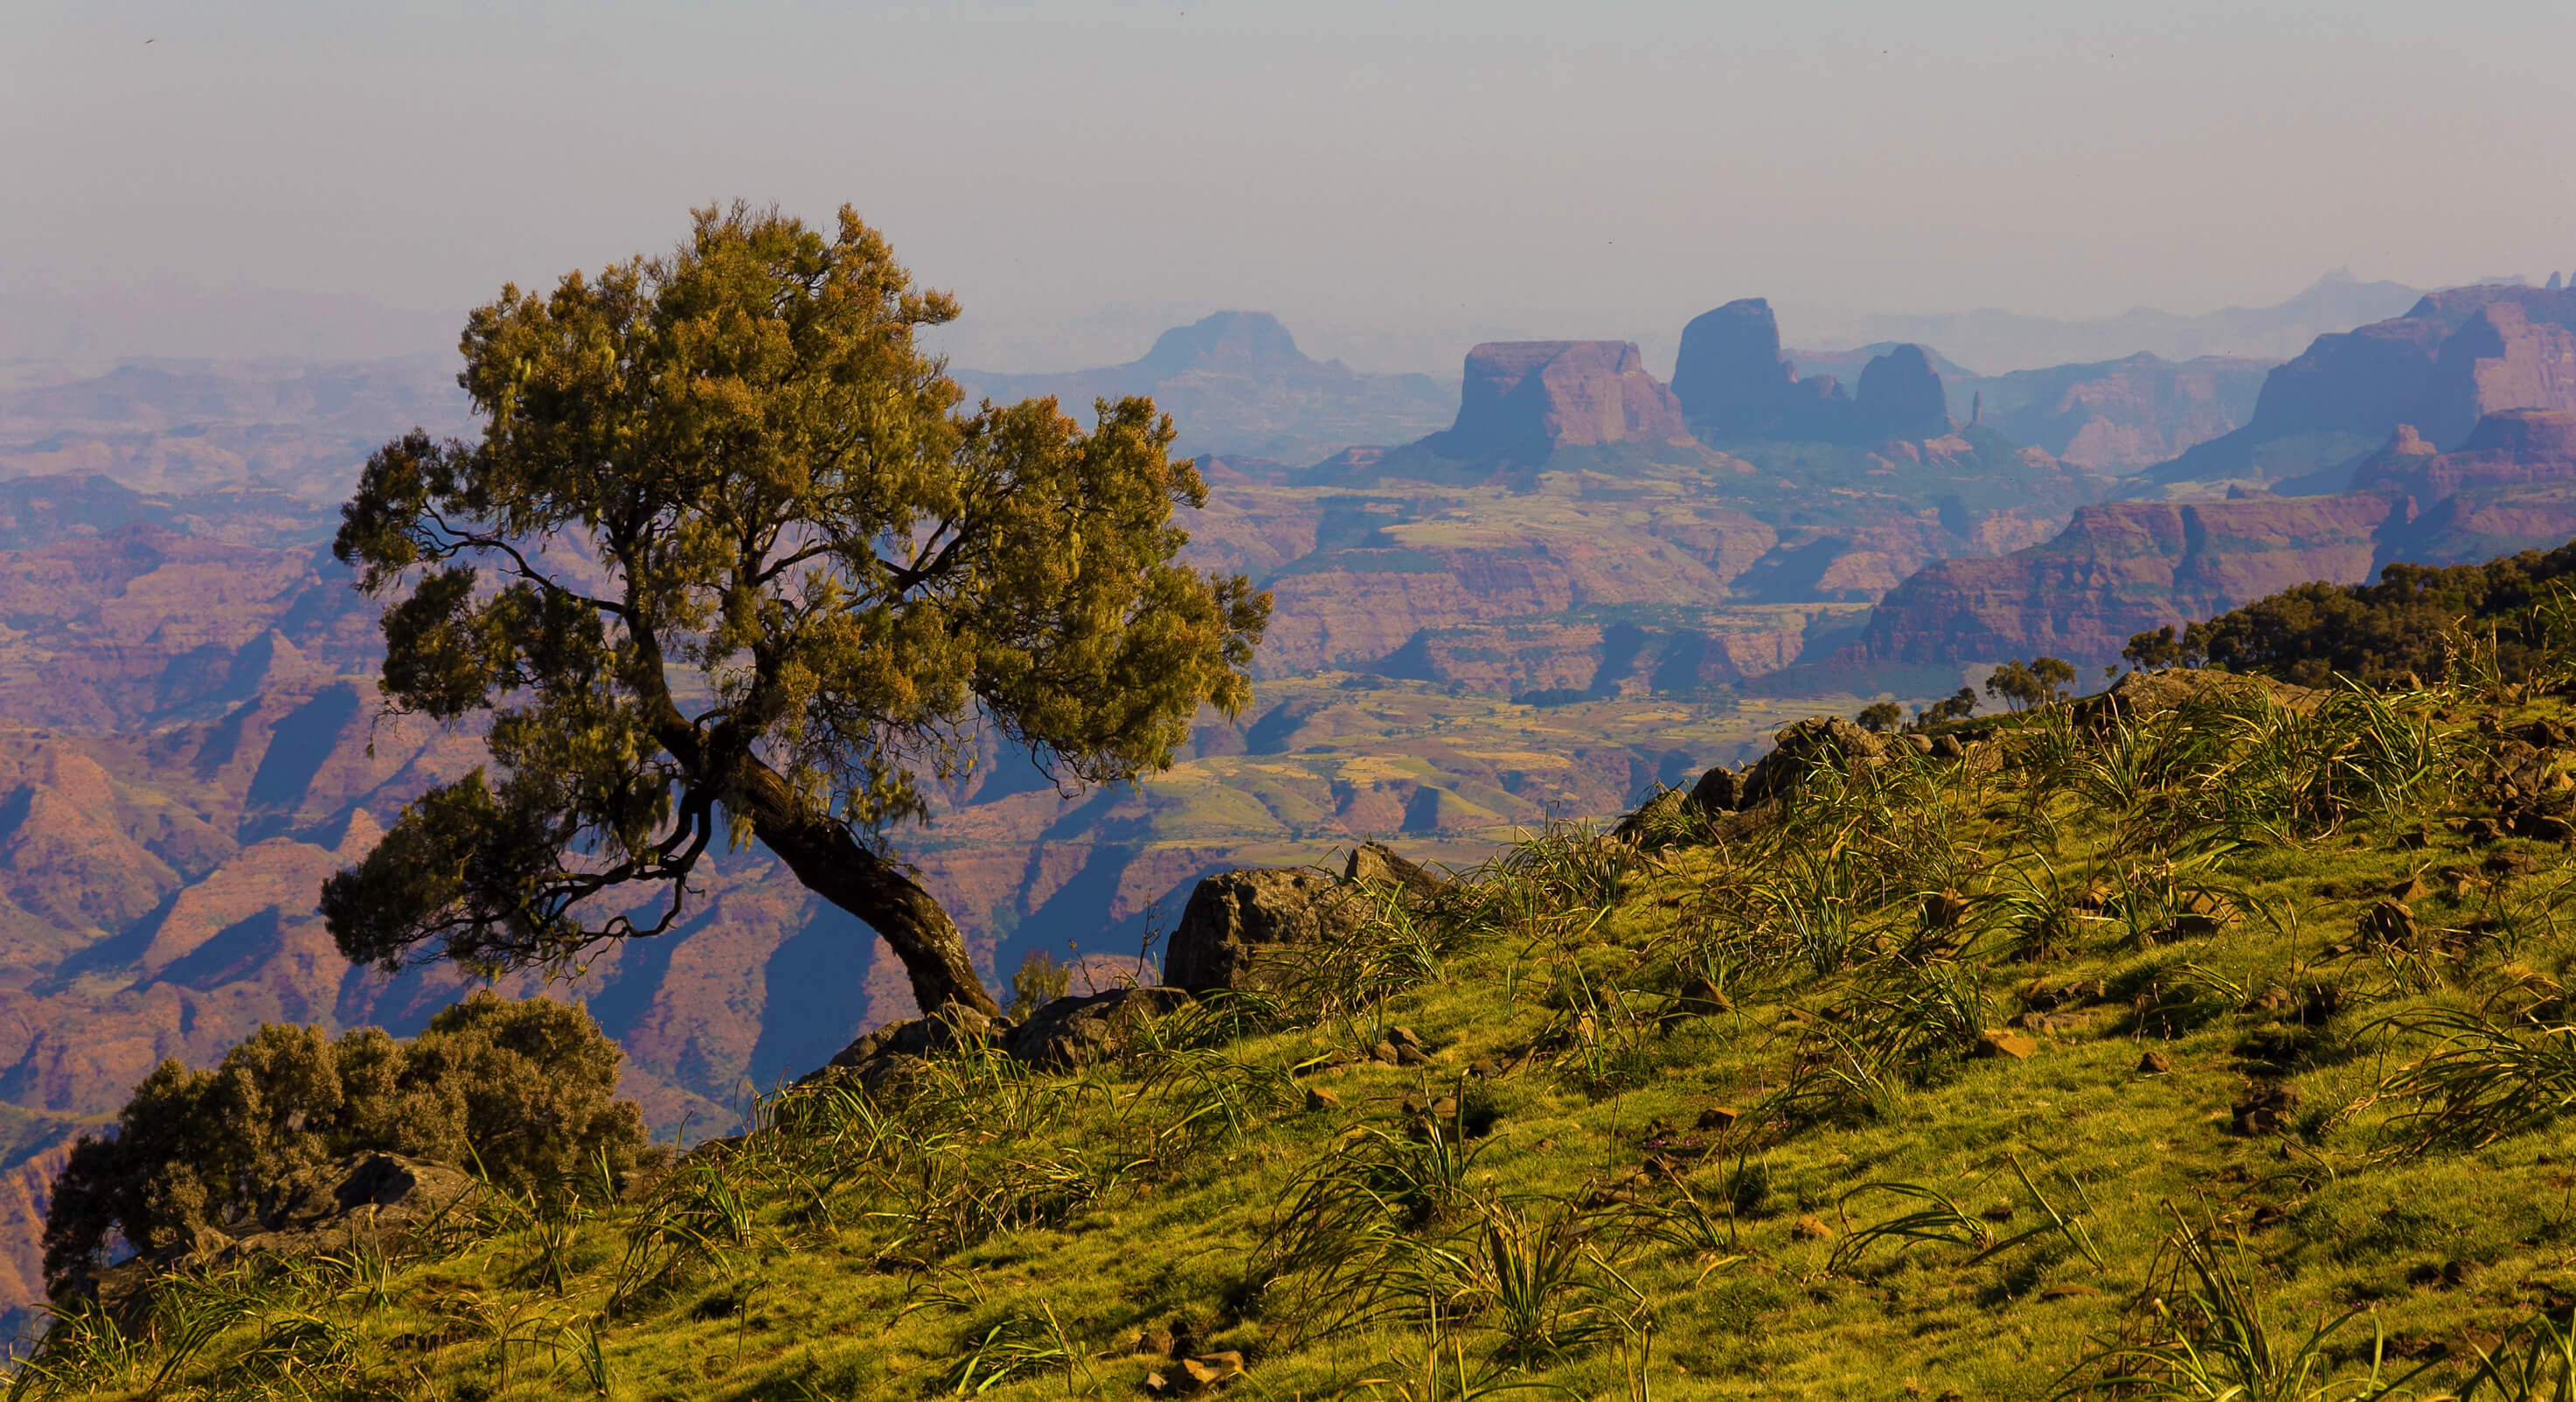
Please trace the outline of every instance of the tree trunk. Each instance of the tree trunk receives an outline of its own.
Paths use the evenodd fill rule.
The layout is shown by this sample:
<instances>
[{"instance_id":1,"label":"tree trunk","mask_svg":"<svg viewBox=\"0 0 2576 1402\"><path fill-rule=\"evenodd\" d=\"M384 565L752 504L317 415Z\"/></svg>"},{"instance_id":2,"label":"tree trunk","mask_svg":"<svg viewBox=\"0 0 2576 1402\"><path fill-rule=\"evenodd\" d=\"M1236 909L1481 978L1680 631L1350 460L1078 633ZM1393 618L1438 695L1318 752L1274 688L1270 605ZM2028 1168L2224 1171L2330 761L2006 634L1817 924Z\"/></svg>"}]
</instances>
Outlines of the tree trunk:
<instances>
[{"instance_id":1,"label":"tree trunk","mask_svg":"<svg viewBox=\"0 0 2576 1402\"><path fill-rule=\"evenodd\" d=\"M1002 1011L975 972L961 934L935 898L894 864L858 843L845 828L800 803L781 775L757 760L749 760L732 789L732 802L752 819L756 837L785 863L801 884L871 926L902 959L919 1009L928 1016L959 1005L993 1018Z\"/></svg>"}]
</instances>

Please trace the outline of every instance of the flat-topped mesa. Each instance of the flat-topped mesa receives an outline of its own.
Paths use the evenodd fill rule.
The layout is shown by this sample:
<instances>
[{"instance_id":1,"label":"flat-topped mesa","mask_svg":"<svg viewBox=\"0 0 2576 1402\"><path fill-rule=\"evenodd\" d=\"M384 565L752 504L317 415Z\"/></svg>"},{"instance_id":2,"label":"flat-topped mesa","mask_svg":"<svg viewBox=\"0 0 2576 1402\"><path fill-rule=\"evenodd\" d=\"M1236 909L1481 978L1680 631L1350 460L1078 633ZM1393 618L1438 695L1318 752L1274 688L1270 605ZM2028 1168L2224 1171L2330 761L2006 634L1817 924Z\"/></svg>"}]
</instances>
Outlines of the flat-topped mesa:
<instances>
[{"instance_id":1,"label":"flat-topped mesa","mask_svg":"<svg viewBox=\"0 0 2576 1402\"><path fill-rule=\"evenodd\" d=\"M1645 371L1635 343L1608 341L1489 342L1472 348L1466 359L1460 408L1454 427L1425 441L1441 458L1537 464L1559 448L1625 443L1686 444L1692 440L1672 391Z\"/></svg>"}]
</instances>

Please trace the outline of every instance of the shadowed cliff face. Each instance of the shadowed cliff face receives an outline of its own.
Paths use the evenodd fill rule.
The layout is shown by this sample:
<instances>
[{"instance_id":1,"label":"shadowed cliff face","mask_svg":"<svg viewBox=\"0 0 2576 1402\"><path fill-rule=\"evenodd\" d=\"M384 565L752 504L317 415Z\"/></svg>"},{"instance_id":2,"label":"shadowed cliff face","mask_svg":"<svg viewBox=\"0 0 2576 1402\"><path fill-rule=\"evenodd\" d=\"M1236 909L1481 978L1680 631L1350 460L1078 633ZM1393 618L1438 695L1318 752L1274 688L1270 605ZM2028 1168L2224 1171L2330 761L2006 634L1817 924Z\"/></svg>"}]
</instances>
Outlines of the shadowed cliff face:
<instances>
[{"instance_id":1,"label":"shadowed cliff face","mask_svg":"<svg viewBox=\"0 0 2576 1402\"><path fill-rule=\"evenodd\" d=\"M2332 492L2349 486L2353 466L2406 422L2439 449L2456 448L2484 416L2512 409L2576 410L2576 290L2481 285L2427 294L2405 316L2318 338L2306 353L2270 372L2248 424L2139 475L2133 494L2217 494L2230 485L2278 484L2284 492Z\"/></svg>"},{"instance_id":2,"label":"shadowed cliff face","mask_svg":"<svg viewBox=\"0 0 2576 1402\"><path fill-rule=\"evenodd\" d=\"M1684 411L1712 442L1770 439L1858 443L1890 439L1938 437L1950 430L1949 411L1941 379L1921 346L1896 344L1859 367L1857 394L1847 390L1834 375L1798 378L1794 363L1783 355L1775 315L1763 297L1736 300L1695 318L1684 327L1676 363L1674 390Z\"/></svg>"},{"instance_id":3,"label":"shadowed cliff face","mask_svg":"<svg viewBox=\"0 0 2576 1402\"><path fill-rule=\"evenodd\" d=\"M2313 581L2360 584L2393 560L2440 565L2480 560L2576 538L2576 412L2513 410L2484 416L2455 452L2443 453L2407 424L2358 468L2352 493L2320 497L2267 497L2195 503L2127 503L2083 508L2056 539L1997 559L1950 559L1922 570L1881 600L1857 649L1870 662L1967 662L2048 653L2080 662L2111 663L2133 633L2214 615L2292 585Z\"/></svg>"}]
</instances>

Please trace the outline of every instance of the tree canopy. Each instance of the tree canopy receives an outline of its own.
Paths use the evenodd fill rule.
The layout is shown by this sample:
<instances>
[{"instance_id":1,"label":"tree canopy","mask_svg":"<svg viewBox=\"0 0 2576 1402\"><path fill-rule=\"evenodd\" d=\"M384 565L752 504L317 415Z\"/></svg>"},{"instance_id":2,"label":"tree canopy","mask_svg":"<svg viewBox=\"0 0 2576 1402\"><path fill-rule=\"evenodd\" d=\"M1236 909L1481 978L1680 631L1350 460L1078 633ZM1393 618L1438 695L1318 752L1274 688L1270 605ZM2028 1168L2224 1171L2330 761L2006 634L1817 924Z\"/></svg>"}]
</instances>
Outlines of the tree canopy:
<instances>
[{"instance_id":1,"label":"tree canopy","mask_svg":"<svg viewBox=\"0 0 2576 1402\"><path fill-rule=\"evenodd\" d=\"M764 844L808 887L869 923L903 959L920 1007L995 1010L952 921L892 856L886 828L926 814L929 786L961 776L989 728L1072 783L1117 782L1167 765L1202 703L1239 713L1270 602L1241 576L1205 575L1181 563L1175 505L1202 506L1207 488L1149 399L1101 400L1087 429L1046 399L972 409L916 334L958 314L951 297L915 288L883 238L845 207L832 235L742 205L702 211L675 253L565 276L548 296L510 288L467 319L460 380L483 423L479 442L436 442L416 430L371 457L333 546L367 592L383 597L387 703L451 722L485 718L491 764L412 803L365 861L328 881L322 911L345 955L391 967L428 951L483 968L576 962L596 941L670 931L688 903L690 877L715 838Z\"/></svg>"},{"instance_id":2,"label":"tree canopy","mask_svg":"<svg viewBox=\"0 0 2576 1402\"><path fill-rule=\"evenodd\" d=\"M2176 632L2170 626L2133 636L2123 656L2141 667L2208 665L2267 674L2302 685L2325 686L2337 675L2378 686L2411 674L2424 681L2441 679L2461 643L2460 628L2493 633L2494 662L2505 675L2517 676L2537 657L2551 628L2564 630L2570 576L2576 576L2576 541L2550 551L2531 550L2481 563L2438 566L2391 562L2371 584L2341 585L2321 581L2298 585Z\"/></svg>"},{"instance_id":3,"label":"tree canopy","mask_svg":"<svg viewBox=\"0 0 2576 1402\"><path fill-rule=\"evenodd\" d=\"M421 1036L406 1044L371 1026L329 1040L319 1028L266 1023L206 1072L167 1059L134 1090L111 1135L83 1135L55 1185L44 1234L46 1276L56 1285L96 1258L114 1235L141 1251L183 1244L204 1227L236 1228L274 1207L271 1199L292 1175L368 1149L398 1152L455 1164L476 1163L499 1184L552 1193L604 1162L612 1175L632 1167L647 1141L638 1105L614 1098L621 1053L583 1010L539 998L512 1002L485 992L437 1013Z\"/></svg>"}]
</instances>

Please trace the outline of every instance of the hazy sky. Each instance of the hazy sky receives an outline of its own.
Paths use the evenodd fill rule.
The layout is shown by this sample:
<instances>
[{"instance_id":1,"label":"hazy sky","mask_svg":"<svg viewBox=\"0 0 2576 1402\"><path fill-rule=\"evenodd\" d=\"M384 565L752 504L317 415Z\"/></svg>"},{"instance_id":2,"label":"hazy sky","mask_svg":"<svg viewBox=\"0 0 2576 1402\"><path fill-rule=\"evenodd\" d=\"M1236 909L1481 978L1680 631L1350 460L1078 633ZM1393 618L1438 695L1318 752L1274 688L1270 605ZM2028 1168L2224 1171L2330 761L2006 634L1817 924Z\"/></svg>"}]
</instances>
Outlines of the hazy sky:
<instances>
[{"instance_id":1,"label":"hazy sky","mask_svg":"<svg viewBox=\"0 0 2576 1402\"><path fill-rule=\"evenodd\" d=\"M2230 3L1366 4L463 4L9 0L0 7L0 353L377 354L450 346L464 308L498 290L677 241L689 205L742 196L819 218L854 202L924 280L963 297L959 360L998 369L1060 368L1134 356L1152 329L1218 306L1277 310L1312 348L1376 368L1445 369L1481 334L1641 335L1737 295L1770 294L1798 335L1839 315L1986 307L2064 316L2276 302L2334 266L2424 286L2576 266L2576 4L2540 3Z\"/></svg>"}]
</instances>

